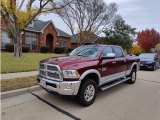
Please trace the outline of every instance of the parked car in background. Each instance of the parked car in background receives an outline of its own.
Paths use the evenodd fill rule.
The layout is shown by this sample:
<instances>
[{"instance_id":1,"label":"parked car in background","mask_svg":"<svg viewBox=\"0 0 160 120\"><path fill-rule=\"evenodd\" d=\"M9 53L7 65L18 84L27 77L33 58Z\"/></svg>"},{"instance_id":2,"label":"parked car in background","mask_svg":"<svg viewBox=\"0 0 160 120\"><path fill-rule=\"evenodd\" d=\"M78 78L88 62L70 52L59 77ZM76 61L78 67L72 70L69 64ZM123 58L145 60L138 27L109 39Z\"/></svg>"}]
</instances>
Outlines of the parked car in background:
<instances>
[{"instance_id":1,"label":"parked car in background","mask_svg":"<svg viewBox=\"0 0 160 120\"><path fill-rule=\"evenodd\" d=\"M139 55L140 59L140 69L149 69L155 71L157 69L159 69L159 65L160 65L159 61L158 57L159 58L157 53L143 53Z\"/></svg>"}]
</instances>

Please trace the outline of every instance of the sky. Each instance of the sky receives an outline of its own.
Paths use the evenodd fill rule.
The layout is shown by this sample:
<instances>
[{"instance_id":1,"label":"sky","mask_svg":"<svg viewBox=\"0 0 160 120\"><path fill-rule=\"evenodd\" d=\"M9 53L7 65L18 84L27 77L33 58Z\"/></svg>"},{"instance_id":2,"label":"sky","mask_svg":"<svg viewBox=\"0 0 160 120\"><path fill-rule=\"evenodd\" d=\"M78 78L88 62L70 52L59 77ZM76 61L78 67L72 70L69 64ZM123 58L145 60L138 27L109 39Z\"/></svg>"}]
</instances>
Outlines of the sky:
<instances>
[{"instance_id":1,"label":"sky","mask_svg":"<svg viewBox=\"0 0 160 120\"><path fill-rule=\"evenodd\" d=\"M141 31L146 29L147 28L152 29L150 28L154 28L156 31L160 32L160 0L103 0L108 4L113 2L117 3L118 7L117 15L119 13L126 22L128 24L137 29L136 31ZM39 16L39 19L44 21L51 20L52 20L55 26L60 29L64 31L69 34L71 34L70 30L69 29L65 23L56 15L52 13L52 14L43 15Z\"/></svg>"}]
</instances>

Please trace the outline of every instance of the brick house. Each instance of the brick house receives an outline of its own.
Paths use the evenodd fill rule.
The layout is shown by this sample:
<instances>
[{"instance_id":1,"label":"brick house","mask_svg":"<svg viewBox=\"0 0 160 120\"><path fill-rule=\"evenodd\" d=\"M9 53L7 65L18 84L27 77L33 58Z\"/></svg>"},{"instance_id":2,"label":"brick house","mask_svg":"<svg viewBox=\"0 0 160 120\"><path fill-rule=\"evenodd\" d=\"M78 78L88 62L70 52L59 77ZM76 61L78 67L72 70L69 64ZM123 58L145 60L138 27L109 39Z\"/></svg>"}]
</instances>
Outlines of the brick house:
<instances>
[{"instance_id":1,"label":"brick house","mask_svg":"<svg viewBox=\"0 0 160 120\"><path fill-rule=\"evenodd\" d=\"M5 49L5 45L9 43L12 43L13 42L11 38L9 38L7 33L6 30L8 26L9 28L9 25L5 22L3 18L0 19L1 26L1 30L0 34L1 32L0 43L0 49ZM14 23L13 22L13 20L11 16L9 20L10 24Z\"/></svg>"},{"instance_id":2,"label":"brick house","mask_svg":"<svg viewBox=\"0 0 160 120\"><path fill-rule=\"evenodd\" d=\"M97 44L102 43L100 41L100 37L94 34L92 36L89 40L85 40L88 38L86 37L85 36L89 33L86 31L84 32L83 33L83 39L81 40L82 44L86 45L93 44ZM71 36L71 48L76 48L77 47L79 43L78 43L77 39L80 33L78 33Z\"/></svg>"},{"instance_id":3,"label":"brick house","mask_svg":"<svg viewBox=\"0 0 160 120\"><path fill-rule=\"evenodd\" d=\"M29 47L31 52L39 52L41 47L44 46L48 46L50 52L54 52L55 47L60 47L67 48L65 49L71 48L71 37L70 35L55 27L55 26L51 20L49 21L33 20L35 21L31 21L33 22L29 24L23 32L21 37L22 43L22 45L25 45ZM3 29L2 38L2 49L6 48L5 47L5 44L10 43L12 43L11 39L9 42L7 34ZM0 29L2 30L2 28ZM3 25L3 22L2 23Z\"/></svg>"}]
</instances>

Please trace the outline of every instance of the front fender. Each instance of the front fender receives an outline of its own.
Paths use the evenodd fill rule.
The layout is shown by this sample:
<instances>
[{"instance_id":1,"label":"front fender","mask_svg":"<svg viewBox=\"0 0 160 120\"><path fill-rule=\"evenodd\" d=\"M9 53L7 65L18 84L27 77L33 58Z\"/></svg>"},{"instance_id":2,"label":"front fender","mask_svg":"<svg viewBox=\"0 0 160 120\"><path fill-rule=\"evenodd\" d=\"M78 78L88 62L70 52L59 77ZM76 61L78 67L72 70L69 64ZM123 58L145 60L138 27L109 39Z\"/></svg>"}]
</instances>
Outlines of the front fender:
<instances>
[{"instance_id":1,"label":"front fender","mask_svg":"<svg viewBox=\"0 0 160 120\"><path fill-rule=\"evenodd\" d=\"M100 80L101 76L98 70L94 69L90 69L86 71L80 76L79 80L83 80L88 74L93 73L97 74L97 75L99 79L98 82Z\"/></svg>"}]
</instances>

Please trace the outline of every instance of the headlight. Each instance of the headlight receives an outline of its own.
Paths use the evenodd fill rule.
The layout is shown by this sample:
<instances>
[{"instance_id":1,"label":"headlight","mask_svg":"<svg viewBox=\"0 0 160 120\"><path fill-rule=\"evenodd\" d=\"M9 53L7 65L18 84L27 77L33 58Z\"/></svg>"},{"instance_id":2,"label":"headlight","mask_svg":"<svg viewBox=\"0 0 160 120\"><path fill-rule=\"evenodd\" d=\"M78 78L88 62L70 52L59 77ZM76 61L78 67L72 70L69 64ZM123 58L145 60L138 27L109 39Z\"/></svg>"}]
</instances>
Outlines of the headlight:
<instances>
[{"instance_id":1,"label":"headlight","mask_svg":"<svg viewBox=\"0 0 160 120\"><path fill-rule=\"evenodd\" d=\"M79 73L75 70L62 70L63 74L63 77L66 78L79 78L80 77Z\"/></svg>"}]
</instances>

